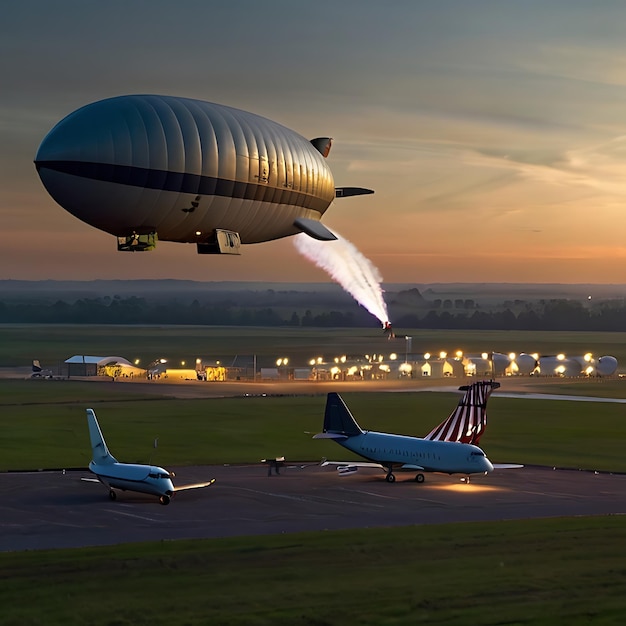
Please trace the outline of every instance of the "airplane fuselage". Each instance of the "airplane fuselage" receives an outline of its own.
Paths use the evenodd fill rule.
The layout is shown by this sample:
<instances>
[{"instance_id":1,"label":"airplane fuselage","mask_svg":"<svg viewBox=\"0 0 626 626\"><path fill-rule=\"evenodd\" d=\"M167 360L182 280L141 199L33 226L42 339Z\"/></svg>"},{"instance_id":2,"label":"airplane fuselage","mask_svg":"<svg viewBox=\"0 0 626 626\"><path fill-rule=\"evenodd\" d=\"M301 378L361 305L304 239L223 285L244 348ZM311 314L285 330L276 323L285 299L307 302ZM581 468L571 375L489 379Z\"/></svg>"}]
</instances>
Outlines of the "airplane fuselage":
<instances>
[{"instance_id":1,"label":"airplane fuselage","mask_svg":"<svg viewBox=\"0 0 626 626\"><path fill-rule=\"evenodd\" d=\"M390 467L406 465L432 472L471 474L493 472L493 466L482 450L475 445L452 442L434 441L414 437L369 431L342 440L338 439L337 443L349 450L371 461Z\"/></svg>"},{"instance_id":2,"label":"airplane fuselage","mask_svg":"<svg viewBox=\"0 0 626 626\"><path fill-rule=\"evenodd\" d=\"M174 487L169 472L161 467L146 465L117 463L105 464L96 464L92 461L89 465L90 471L94 473L102 483L111 488L137 492L160 496L171 496L174 492Z\"/></svg>"}]
</instances>

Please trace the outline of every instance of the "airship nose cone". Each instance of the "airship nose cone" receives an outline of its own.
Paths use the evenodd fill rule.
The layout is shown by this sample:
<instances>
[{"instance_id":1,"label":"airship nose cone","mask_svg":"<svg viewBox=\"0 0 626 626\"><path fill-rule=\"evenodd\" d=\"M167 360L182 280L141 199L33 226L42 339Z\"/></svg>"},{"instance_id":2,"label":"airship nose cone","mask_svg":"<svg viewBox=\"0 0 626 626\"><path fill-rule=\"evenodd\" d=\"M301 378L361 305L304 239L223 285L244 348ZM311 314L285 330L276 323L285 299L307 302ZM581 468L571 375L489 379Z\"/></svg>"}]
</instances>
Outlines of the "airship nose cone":
<instances>
[{"instance_id":1,"label":"airship nose cone","mask_svg":"<svg viewBox=\"0 0 626 626\"><path fill-rule=\"evenodd\" d=\"M60 121L47 135L42 142L36 154L35 161L38 171L45 167L62 169L63 165L83 163L96 164L116 164L131 165L143 157L147 143L145 126L138 112L138 104L141 100L130 97L119 97L93 103L78 109Z\"/></svg>"},{"instance_id":2,"label":"airship nose cone","mask_svg":"<svg viewBox=\"0 0 626 626\"><path fill-rule=\"evenodd\" d=\"M93 103L79 109L61 120L44 138L36 154L35 163L40 178L45 188L58 204L83 221L111 233L122 233L129 229L128 215L136 205L136 195L132 191L124 196L114 184L128 182L126 173L131 166L146 166L148 153L146 130L138 110L141 99L129 97L120 97ZM131 221L136 221L131 215Z\"/></svg>"}]
</instances>

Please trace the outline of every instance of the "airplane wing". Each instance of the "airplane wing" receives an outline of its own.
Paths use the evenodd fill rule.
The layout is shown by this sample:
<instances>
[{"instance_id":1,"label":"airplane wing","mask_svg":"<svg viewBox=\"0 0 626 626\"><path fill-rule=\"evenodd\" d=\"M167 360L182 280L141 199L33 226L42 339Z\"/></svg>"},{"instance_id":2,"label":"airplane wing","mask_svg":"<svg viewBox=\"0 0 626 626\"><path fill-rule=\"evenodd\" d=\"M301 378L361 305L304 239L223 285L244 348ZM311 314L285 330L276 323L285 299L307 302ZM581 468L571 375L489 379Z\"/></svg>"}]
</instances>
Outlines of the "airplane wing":
<instances>
[{"instance_id":1,"label":"airplane wing","mask_svg":"<svg viewBox=\"0 0 626 626\"><path fill-rule=\"evenodd\" d=\"M176 492L187 490L203 488L210 486L215 483L216 478L214 478L207 482L206 482L176 486L174 490Z\"/></svg>"},{"instance_id":2,"label":"airplane wing","mask_svg":"<svg viewBox=\"0 0 626 626\"><path fill-rule=\"evenodd\" d=\"M494 469L517 469L522 468L525 466L521 464L501 463L492 463Z\"/></svg>"},{"instance_id":3,"label":"airplane wing","mask_svg":"<svg viewBox=\"0 0 626 626\"><path fill-rule=\"evenodd\" d=\"M101 481L97 478L81 477L81 481L89 482L100 483L101 485Z\"/></svg>"},{"instance_id":4,"label":"airplane wing","mask_svg":"<svg viewBox=\"0 0 626 626\"><path fill-rule=\"evenodd\" d=\"M389 471L382 464L373 462L355 462L335 461L323 460L320 464L321 466L336 465L339 475L349 475L357 472L359 468L372 468L379 469L385 472ZM424 467L413 464L404 464L396 468L399 470L414 471L425 471Z\"/></svg>"},{"instance_id":5,"label":"airplane wing","mask_svg":"<svg viewBox=\"0 0 626 626\"><path fill-rule=\"evenodd\" d=\"M324 460L319 464L322 466L335 465L339 468L344 467L352 467L357 468L361 467L368 468L373 468L386 469L380 463L370 462L363 462L355 461L357 462L335 461Z\"/></svg>"}]
</instances>

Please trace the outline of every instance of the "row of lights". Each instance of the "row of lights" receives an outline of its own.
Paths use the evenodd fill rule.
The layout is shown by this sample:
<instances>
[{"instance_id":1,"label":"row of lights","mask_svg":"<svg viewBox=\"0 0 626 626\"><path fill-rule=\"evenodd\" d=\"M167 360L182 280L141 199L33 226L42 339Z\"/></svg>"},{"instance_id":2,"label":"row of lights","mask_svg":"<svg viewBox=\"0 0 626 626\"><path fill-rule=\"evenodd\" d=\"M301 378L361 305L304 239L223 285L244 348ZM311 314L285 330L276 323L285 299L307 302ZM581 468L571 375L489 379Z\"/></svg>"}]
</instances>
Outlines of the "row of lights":
<instances>
[{"instance_id":1,"label":"row of lights","mask_svg":"<svg viewBox=\"0 0 626 626\"><path fill-rule=\"evenodd\" d=\"M365 359L370 363L374 362L382 363L385 356L374 354L373 355L365 354ZM289 357L281 357L276 360L277 367L286 366L289 364ZM317 357L309 360L309 365L313 366L325 363L323 357ZM339 357L334 357L334 364L346 363L347 357L343 355ZM167 363L167 359L161 358L154 361L149 365L154 366ZM463 351L457 349L454 359L459 360L463 358ZM584 361L590 363L592 360L592 353L586 353L583 357ZM493 356L488 353L483 352L480 357L485 360L489 360ZM517 354L513 352L508 354L509 361L515 361ZM439 359L445 359L449 354L442 350L439 354ZM389 360L393 361L397 360L398 356L395 352L389 355ZM566 359L565 354L559 353L556 357L557 360L562 361ZM423 356L424 360L428 361L432 357L431 353L427 352ZM539 355L533 352L530 356L537 360L539 359ZM196 366L200 366L202 362L201 358L196 358ZM134 364L138 367L140 363L140 359L135 359ZM181 360L181 366L185 366L186 362ZM220 361L215 361L218 366ZM408 365L407 363L402 365ZM403 369L401 365L400 369Z\"/></svg>"}]
</instances>

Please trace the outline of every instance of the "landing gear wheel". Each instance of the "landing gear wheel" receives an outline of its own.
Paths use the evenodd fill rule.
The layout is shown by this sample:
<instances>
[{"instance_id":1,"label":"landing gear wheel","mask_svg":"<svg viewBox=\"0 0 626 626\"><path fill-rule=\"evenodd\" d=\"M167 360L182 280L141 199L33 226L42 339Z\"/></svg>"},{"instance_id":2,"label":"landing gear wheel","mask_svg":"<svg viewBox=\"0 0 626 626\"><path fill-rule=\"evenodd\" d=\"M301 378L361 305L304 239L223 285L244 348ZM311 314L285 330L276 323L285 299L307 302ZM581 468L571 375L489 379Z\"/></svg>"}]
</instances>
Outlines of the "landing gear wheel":
<instances>
[{"instance_id":1,"label":"landing gear wheel","mask_svg":"<svg viewBox=\"0 0 626 626\"><path fill-rule=\"evenodd\" d=\"M117 495L115 491L111 489L109 492L109 496L110 500L115 501L117 497Z\"/></svg>"},{"instance_id":2,"label":"landing gear wheel","mask_svg":"<svg viewBox=\"0 0 626 626\"><path fill-rule=\"evenodd\" d=\"M392 483L396 481L395 476L393 473L389 472L386 476L386 480L388 483Z\"/></svg>"},{"instance_id":3,"label":"landing gear wheel","mask_svg":"<svg viewBox=\"0 0 626 626\"><path fill-rule=\"evenodd\" d=\"M168 505L170 502L170 497L167 495L163 495L159 497L159 500L160 504L164 505Z\"/></svg>"},{"instance_id":4,"label":"landing gear wheel","mask_svg":"<svg viewBox=\"0 0 626 626\"><path fill-rule=\"evenodd\" d=\"M423 483L425 479L424 475L420 473L418 473L415 478L415 481L418 483Z\"/></svg>"}]
</instances>

